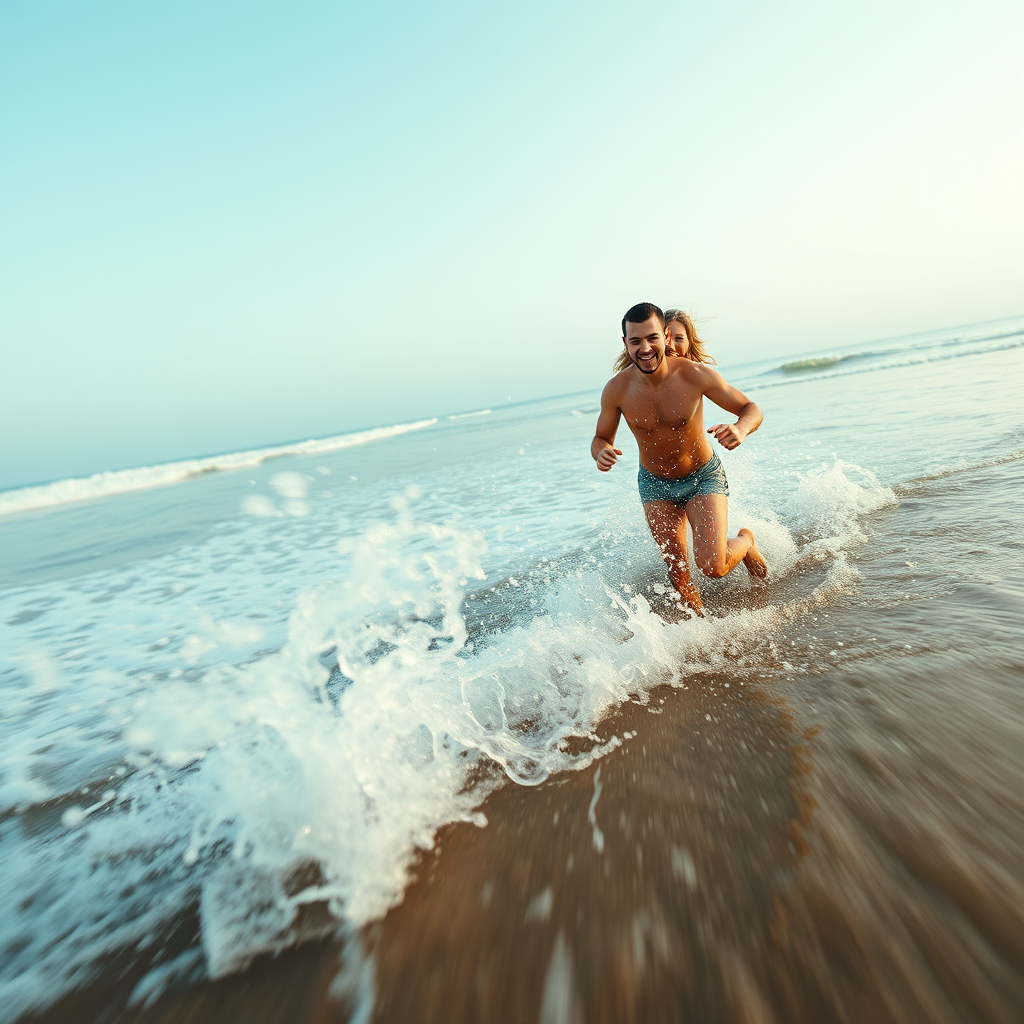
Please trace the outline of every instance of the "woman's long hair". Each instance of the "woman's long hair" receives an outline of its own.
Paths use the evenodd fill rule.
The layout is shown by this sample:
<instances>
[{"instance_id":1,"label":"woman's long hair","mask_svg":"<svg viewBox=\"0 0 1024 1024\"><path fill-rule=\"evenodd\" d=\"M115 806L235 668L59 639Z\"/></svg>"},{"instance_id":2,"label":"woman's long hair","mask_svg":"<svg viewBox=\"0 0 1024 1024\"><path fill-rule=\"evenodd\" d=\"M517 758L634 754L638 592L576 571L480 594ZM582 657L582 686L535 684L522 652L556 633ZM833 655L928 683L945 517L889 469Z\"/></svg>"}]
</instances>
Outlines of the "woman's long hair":
<instances>
[{"instance_id":1,"label":"woman's long hair","mask_svg":"<svg viewBox=\"0 0 1024 1024\"><path fill-rule=\"evenodd\" d=\"M670 323L677 322L682 324L688 340L688 350L686 358L696 362L716 364L716 360L706 352L704 340L700 338L692 319L685 311L678 309L665 310L666 334ZM631 365L632 361L625 348L619 354L613 368L616 373Z\"/></svg>"}]
</instances>

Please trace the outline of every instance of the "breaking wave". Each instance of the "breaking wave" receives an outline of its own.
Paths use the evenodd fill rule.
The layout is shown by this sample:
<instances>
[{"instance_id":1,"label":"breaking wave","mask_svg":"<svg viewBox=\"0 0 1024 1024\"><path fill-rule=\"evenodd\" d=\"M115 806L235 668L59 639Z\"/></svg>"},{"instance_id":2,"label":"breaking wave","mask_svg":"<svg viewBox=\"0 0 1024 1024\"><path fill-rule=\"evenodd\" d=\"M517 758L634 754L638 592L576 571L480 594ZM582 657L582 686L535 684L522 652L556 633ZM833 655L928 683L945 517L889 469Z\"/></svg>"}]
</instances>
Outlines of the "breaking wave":
<instances>
[{"instance_id":1,"label":"breaking wave","mask_svg":"<svg viewBox=\"0 0 1024 1024\"><path fill-rule=\"evenodd\" d=\"M429 427L437 423L437 418L424 420L265 448L124 470L101 472L85 478L74 478L0 493L0 516L15 513L171 485L203 473L234 470L256 466L269 459L285 456L314 454L331 452Z\"/></svg>"},{"instance_id":2,"label":"breaking wave","mask_svg":"<svg viewBox=\"0 0 1024 1024\"><path fill-rule=\"evenodd\" d=\"M821 356L797 360L782 364L780 368L783 372L791 373L828 368L840 363L854 359L867 354L852 354L832 356Z\"/></svg>"}]
</instances>

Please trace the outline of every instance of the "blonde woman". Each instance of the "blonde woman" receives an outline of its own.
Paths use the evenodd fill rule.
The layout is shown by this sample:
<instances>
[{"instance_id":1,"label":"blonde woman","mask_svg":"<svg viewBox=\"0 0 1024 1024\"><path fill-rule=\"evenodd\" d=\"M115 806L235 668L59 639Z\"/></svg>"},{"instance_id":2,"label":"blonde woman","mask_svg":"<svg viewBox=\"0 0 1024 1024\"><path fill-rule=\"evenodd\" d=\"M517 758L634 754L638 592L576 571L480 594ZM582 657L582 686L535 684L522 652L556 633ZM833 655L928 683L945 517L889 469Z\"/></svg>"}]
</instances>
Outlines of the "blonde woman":
<instances>
[{"instance_id":1,"label":"blonde woman","mask_svg":"<svg viewBox=\"0 0 1024 1024\"><path fill-rule=\"evenodd\" d=\"M685 311L678 309L670 309L665 312L666 322L666 330L673 350L665 353L679 357L688 358L693 361L703 363L716 364L716 360L705 351L705 342L699 336L691 318Z\"/></svg>"}]
</instances>

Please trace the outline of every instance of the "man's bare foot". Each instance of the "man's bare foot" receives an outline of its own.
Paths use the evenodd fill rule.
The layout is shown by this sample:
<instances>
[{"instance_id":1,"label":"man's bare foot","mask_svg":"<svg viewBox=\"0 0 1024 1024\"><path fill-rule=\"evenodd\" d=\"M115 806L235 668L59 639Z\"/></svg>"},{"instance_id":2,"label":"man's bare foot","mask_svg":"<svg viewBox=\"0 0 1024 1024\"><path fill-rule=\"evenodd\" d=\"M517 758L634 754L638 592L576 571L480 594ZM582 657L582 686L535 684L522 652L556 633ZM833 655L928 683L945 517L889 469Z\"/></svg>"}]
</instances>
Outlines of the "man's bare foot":
<instances>
[{"instance_id":1,"label":"man's bare foot","mask_svg":"<svg viewBox=\"0 0 1024 1024\"><path fill-rule=\"evenodd\" d=\"M753 533L750 529L743 528L737 532L741 535L748 535L751 541L751 545L747 553L743 558L743 562L751 576L760 579L766 578L768 574L767 563L757 548Z\"/></svg>"},{"instance_id":2,"label":"man's bare foot","mask_svg":"<svg viewBox=\"0 0 1024 1024\"><path fill-rule=\"evenodd\" d=\"M699 616L703 616L703 606L701 597L694 587L691 586L688 590L681 590L677 587L674 596L676 599L676 606L681 610L690 610L694 612Z\"/></svg>"}]
</instances>

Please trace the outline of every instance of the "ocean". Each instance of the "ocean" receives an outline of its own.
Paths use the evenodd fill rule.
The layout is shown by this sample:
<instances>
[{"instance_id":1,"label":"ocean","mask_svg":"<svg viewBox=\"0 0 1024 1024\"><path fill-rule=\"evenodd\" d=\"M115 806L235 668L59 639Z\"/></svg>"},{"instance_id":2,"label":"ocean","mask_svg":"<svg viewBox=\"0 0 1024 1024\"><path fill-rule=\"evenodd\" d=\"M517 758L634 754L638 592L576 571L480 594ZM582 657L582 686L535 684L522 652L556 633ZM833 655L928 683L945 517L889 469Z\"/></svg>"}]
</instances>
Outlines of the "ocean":
<instances>
[{"instance_id":1,"label":"ocean","mask_svg":"<svg viewBox=\"0 0 1024 1024\"><path fill-rule=\"evenodd\" d=\"M617 443L626 452L609 474L598 474L589 456L599 391L386 426L330 438L0 492L0 865L0 1019L169 1020L185 1004L197 1019L229 1019L202 999L242 999L259 977L275 978L275 996L236 1020L307 1020L309 950L331 951L317 989L342 1020L1014 1021L1024 1006L1024 645L1024 318L722 368L765 412L764 426L733 453L717 448L730 482L730 530L752 527L771 574L761 586L740 568L724 580L697 579L709 614L694 619L677 609L636 494L635 445L624 424Z\"/></svg>"}]
</instances>

